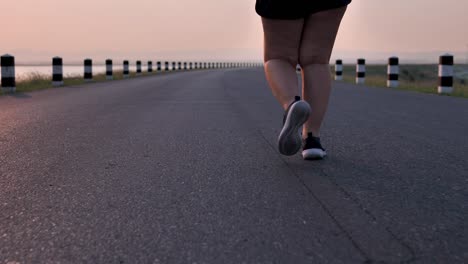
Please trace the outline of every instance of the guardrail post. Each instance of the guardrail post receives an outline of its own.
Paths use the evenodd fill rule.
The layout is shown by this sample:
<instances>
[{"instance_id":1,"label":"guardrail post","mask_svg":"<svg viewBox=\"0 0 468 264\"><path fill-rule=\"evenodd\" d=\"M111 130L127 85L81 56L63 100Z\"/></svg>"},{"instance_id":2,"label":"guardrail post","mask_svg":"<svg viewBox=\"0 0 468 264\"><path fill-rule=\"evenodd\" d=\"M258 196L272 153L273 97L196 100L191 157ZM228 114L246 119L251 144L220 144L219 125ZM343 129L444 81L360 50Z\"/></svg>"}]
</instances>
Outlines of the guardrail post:
<instances>
[{"instance_id":1,"label":"guardrail post","mask_svg":"<svg viewBox=\"0 0 468 264\"><path fill-rule=\"evenodd\" d=\"M454 56L450 54L446 54L439 57L439 69L438 74L439 78L438 91L439 94L451 94L453 91L453 76Z\"/></svg>"},{"instance_id":2,"label":"guardrail post","mask_svg":"<svg viewBox=\"0 0 468 264\"><path fill-rule=\"evenodd\" d=\"M137 76L142 74L142 66L141 61L137 61L136 64L136 74Z\"/></svg>"},{"instance_id":3,"label":"guardrail post","mask_svg":"<svg viewBox=\"0 0 468 264\"><path fill-rule=\"evenodd\" d=\"M57 87L61 86L64 84L63 79L63 59L60 57L54 57L52 60L52 86Z\"/></svg>"},{"instance_id":4,"label":"guardrail post","mask_svg":"<svg viewBox=\"0 0 468 264\"><path fill-rule=\"evenodd\" d=\"M387 76L388 74L387 83L387 87L392 88L397 88L399 85L399 58L397 57L391 57L388 59L388 63Z\"/></svg>"},{"instance_id":5,"label":"guardrail post","mask_svg":"<svg viewBox=\"0 0 468 264\"><path fill-rule=\"evenodd\" d=\"M129 62L128 60L124 60L123 65L123 78L129 78L130 74L129 76L130 73L129 68Z\"/></svg>"},{"instance_id":6,"label":"guardrail post","mask_svg":"<svg viewBox=\"0 0 468 264\"><path fill-rule=\"evenodd\" d=\"M365 82L366 68L365 63L365 59L361 58L357 60L356 71L356 84L364 84Z\"/></svg>"},{"instance_id":7,"label":"guardrail post","mask_svg":"<svg viewBox=\"0 0 468 264\"><path fill-rule=\"evenodd\" d=\"M148 61L147 66L148 73L152 73L153 72L152 61Z\"/></svg>"},{"instance_id":8,"label":"guardrail post","mask_svg":"<svg viewBox=\"0 0 468 264\"><path fill-rule=\"evenodd\" d=\"M335 65L335 80L338 81L342 81L343 79L343 61L341 59L337 59Z\"/></svg>"},{"instance_id":9,"label":"guardrail post","mask_svg":"<svg viewBox=\"0 0 468 264\"><path fill-rule=\"evenodd\" d=\"M111 59L107 59L106 62L106 79L109 80L113 80L113 61Z\"/></svg>"},{"instance_id":10,"label":"guardrail post","mask_svg":"<svg viewBox=\"0 0 468 264\"><path fill-rule=\"evenodd\" d=\"M88 82L92 81L93 77L92 68L92 60L90 59L85 59L84 62L84 79L87 83Z\"/></svg>"},{"instance_id":11,"label":"guardrail post","mask_svg":"<svg viewBox=\"0 0 468 264\"><path fill-rule=\"evenodd\" d=\"M5 93L15 93L16 91L15 67L15 57L8 54L7 54L5 55L4 55L0 58L1 62L0 61L2 77L1 78L1 84L2 92Z\"/></svg>"}]
</instances>

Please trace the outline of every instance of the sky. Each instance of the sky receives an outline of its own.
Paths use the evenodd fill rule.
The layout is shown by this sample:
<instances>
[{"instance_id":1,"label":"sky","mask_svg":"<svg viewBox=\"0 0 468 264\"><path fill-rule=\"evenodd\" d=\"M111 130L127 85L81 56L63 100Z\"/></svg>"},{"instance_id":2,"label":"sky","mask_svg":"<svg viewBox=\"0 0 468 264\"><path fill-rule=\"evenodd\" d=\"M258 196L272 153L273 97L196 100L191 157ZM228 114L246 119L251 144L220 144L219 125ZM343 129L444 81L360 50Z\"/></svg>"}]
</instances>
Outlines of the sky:
<instances>
[{"instance_id":1,"label":"sky","mask_svg":"<svg viewBox=\"0 0 468 264\"><path fill-rule=\"evenodd\" d=\"M1 0L2 22L0 45L0 54L13 54L19 62L49 61L51 57L59 55L64 58L65 62L78 61L88 57L98 60L109 58L118 59L136 59L239 60L259 61L262 57L263 35L260 19L254 10L255 0L82 0L78 1L66 0L21 0L7 1ZM384 61L389 55L399 55L402 61L428 62L437 61L437 55L448 52L455 54L457 60L465 62L468 58L468 17L466 13L468 6L468 0L353 0L343 20L336 42L333 58L342 58L349 61L362 57L377 61Z\"/></svg>"}]
</instances>

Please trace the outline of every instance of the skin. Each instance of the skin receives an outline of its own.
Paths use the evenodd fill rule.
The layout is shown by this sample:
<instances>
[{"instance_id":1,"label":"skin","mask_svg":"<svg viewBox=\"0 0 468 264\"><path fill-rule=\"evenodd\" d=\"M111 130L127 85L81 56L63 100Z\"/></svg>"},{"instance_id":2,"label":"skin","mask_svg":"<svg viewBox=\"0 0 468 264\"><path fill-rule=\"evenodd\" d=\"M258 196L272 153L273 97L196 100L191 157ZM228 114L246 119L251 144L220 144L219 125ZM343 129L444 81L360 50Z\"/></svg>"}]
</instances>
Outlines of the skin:
<instances>
[{"instance_id":1,"label":"skin","mask_svg":"<svg viewBox=\"0 0 468 264\"><path fill-rule=\"evenodd\" d=\"M312 111L308 120L304 125L302 134L306 136L309 131L315 136L319 137L322 123L328 107L331 89L331 77L329 69L329 62L339 27L347 7L343 7L312 14L304 19L292 20L282 20L262 18L264 33L264 56L266 77L273 94L285 110L294 101L294 97L300 94L296 72L296 65L300 64L302 68L302 98L311 105Z\"/></svg>"}]
</instances>

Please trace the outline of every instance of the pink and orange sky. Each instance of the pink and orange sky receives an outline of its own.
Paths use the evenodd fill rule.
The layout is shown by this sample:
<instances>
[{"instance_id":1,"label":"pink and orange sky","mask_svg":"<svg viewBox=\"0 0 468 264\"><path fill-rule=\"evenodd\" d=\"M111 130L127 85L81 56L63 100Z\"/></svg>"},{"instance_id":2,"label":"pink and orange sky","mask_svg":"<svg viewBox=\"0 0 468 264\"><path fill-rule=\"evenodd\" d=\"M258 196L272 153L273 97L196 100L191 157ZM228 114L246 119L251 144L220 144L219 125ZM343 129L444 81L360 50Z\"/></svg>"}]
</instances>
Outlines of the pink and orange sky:
<instances>
[{"instance_id":1,"label":"pink and orange sky","mask_svg":"<svg viewBox=\"0 0 468 264\"><path fill-rule=\"evenodd\" d=\"M50 57L57 55L63 56L67 61L80 61L85 57L91 57L97 60L103 60L108 57L116 59L225 59L260 60L262 56L262 30L259 17L254 11L255 0L132 0L82 0L78 1L58 0L17 0L0 2L2 13L2 39L0 39L0 53L10 53L16 56L19 62L40 61L49 61ZM360 56L375 60L385 59L389 55L398 54L403 59L420 61L433 60L441 52L453 52L459 60L465 61L468 47L468 0L354 0L345 16L337 41L334 56L350 60Z\"/></svg>"}]
</instances>

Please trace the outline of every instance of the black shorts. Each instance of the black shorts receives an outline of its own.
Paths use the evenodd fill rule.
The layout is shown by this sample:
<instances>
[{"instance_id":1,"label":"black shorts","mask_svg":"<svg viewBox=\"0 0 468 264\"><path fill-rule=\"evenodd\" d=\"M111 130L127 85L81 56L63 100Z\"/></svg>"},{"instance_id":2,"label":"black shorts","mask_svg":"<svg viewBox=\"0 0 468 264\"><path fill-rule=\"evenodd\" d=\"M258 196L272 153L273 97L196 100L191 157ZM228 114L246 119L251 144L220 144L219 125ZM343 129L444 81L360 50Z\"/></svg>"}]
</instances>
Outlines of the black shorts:
<instances>
[{"instance_id":1,"label":"black shorts","mask_svg":"<svg viewBox=\"0 0 468 264\"><path fill-rule=\"evenodd\" d=\"M256 0L256 4L255 8L257 13L261 16L265 18L274 19L284 19L288 20L299 19L304 18L314 13L345 6L351 3L351 0Z\"/></svg>"}]
</instances>

